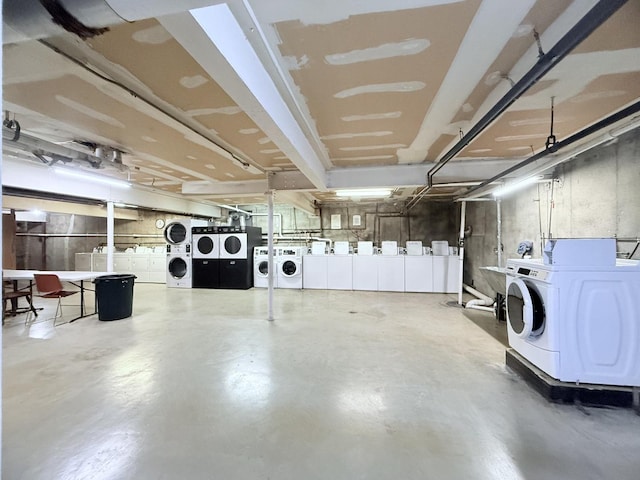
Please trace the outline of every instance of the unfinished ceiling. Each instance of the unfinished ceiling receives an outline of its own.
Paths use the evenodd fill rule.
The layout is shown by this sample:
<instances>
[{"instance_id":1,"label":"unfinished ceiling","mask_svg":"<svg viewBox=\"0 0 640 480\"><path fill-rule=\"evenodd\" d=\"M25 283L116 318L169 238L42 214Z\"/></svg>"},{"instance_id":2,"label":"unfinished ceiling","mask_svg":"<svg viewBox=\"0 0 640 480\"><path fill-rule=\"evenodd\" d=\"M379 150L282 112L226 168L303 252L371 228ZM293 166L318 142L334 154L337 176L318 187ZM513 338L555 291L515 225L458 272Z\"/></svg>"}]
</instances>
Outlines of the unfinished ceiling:
<instances>
[{"instance_id":1,"label":"unfinished ceiling","mask_svg":"<svg viewBox=\"0 0 640 480\"><path fill-rule=\"evenodd\" d=\"M57 2L88 27L109 27L106 32L85 38L58 28L37 0L28 0L15 12L17 2L4 2L3 109L21 125L21 133L89 154L98 145L122 151L120 168L101 168L98 173L127 179L142 187L223 203L247 204L264 202L267 189L290 190L278 198L298 205L330 201L336 188L392 187L396 200L411 197L426 181L426 173L568 32L599 2L591 0L419 0L348 2L334 0L318 3L293 0L262 1L254 0L168 2L161 0L135 1L135 8L120 0L91 0L116 12L126 23L96 14L100 8L73 11L73 2ZM434 182L448 184L429 194L437 198L461 192L451 183L483 181L534 153L543 152L551 130L551 103L554 107L553 135L560 141L640 100L640 1L632 0L623 5L462 149ZM48 161L11 145L12 131L5 126L4 151L25 161Z\"/></svg>"}]
</instances>

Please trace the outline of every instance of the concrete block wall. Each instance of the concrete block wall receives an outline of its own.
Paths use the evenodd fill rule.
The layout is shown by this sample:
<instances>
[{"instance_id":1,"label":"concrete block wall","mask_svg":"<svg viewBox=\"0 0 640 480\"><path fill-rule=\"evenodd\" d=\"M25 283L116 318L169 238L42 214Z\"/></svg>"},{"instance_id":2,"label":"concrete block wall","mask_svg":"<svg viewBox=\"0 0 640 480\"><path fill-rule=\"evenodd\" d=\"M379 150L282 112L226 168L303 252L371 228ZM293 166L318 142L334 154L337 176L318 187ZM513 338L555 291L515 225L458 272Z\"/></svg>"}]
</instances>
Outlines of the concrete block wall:
<instances>
[{"instance_id":1,"label":"concrete block wall","mask_svg":"<svg viewBox=\"0 0 640 480\"><path fill-rule=\"evenodd\" d=\"M521 240L533 240L533 257L541 257L544 238L601 237L634 238L640 237L640 128L619 137L616 141L595 148L557 167L555 174L559 181L549 185L541 184L510 195L502 199L502 223L503 263L508 258L517 258L517 246ZM467 224L472 226L472 234L466 239L464 282L475 285L480 291L492 295L492 291L478 269L482 265L497 265L496 214L496 204L492 202L468 202L467 207ZM620 256L630 253L636 243L618 241L618 251ZM640 258L640 251L633 257Z\"/></svg>"}]
</instances>

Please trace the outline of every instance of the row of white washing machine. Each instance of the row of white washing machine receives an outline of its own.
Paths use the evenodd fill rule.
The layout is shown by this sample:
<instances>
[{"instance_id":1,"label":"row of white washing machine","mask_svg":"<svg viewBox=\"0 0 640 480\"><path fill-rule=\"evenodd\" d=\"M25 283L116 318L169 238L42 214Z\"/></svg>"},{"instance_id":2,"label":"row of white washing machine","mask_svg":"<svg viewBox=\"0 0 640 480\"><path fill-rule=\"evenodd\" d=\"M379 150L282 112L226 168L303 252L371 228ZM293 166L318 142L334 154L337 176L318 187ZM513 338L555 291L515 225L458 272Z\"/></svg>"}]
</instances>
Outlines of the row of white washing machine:
<instances>
[{"instance_id":1,"label":"row of white washing machine","mask_svg":"<svg viewBox=\"0 0 640 480\"><path fill-rule=\"evenodd\" d=\"M275 275L273 275L273 288L296 289L303 289L303 256L306 251L306 247L294 246L276 246L273 252L273 259ZM254 286L260 288L268 288L269 282L268 247L264 246L259 246L254 248L254 261L253 266Z\"/></svg>"},{"instance_id":2,"label":"row of white washing machine","mask_svg":"<svg viewBox=\"0 0 640 480\"><path fill-rule=\"evenodd\" d=\"M541 259L515 259L507 261L506 298L509 345L524 358L553 378L565 382L640 387L640 305L637 300L640 290L640 261L616 259L616 239L558 239L547 242Z\"/></svg>"}]
</instances>

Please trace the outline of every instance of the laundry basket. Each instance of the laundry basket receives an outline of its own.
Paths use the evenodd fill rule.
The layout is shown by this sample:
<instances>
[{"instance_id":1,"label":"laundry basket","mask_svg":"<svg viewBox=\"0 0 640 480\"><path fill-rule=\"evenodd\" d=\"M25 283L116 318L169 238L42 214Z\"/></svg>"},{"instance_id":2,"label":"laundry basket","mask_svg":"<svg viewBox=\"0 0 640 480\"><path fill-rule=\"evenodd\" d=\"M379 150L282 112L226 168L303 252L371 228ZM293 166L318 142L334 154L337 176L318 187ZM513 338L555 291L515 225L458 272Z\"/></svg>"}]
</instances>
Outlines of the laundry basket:
<instances>
[{"instance_id":1,"label":"laundry basket","mask_svg":"<svg viewBox=\"0 0 640 480\"><path fill-rule=\"evenodd\" d=\"M132 315L133 292L134 282L136 276L131 274L115 274L97 277L93 281L96 287L96 297L99 320L106 321L126 318Z\"/></svg>"}]
</instances>

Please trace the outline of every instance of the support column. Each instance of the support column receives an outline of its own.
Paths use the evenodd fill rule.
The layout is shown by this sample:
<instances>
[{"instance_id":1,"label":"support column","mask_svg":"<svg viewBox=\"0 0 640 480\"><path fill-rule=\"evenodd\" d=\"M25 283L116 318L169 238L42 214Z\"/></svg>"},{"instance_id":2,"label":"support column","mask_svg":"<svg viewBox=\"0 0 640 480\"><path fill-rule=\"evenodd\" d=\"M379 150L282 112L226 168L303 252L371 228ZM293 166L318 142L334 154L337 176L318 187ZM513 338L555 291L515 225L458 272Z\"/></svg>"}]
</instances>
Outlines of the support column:
<instances>
[{"instance_id":1,"label":"support column","mask_svg":"<svg viewBox=\"0 0 640 480\"><path fill-rule=\"evenodd\" d=\"M267 321L274 321L273 311L274 289L274 280L276 273L275 269L273 235L274 228L273 224L274 204L274 199L275 191L270 189L266 194L268 202L268 280L268 314Z\"/></svg>"},{"instance_id":2,"label":"support column","mask_svg":"<svg viewBox=\"0 0 640 480\"><path fill-rule=\"evenodd\" d=\"M498 268L502 268L502 230L501 207L501 199L496 197L496 206L497 212L496 210L497 220L497 264Z\"/></svg>"},{"instance_id":3,"label":"support column","mask_svg":"<svg viewBox=\"0 0 640 480\"><path fill-rule=\"evenodd\" d=\"M108 200L107 205L107 272L113 272L113 263L114 257L113 253L114 247L114 202Z\"/></svg>"},{"instance_id":4,"label":"support column","mask_svg":"<svg viewBox=\"0 0 640 480\"><path fill-rule=\"evenodd\" d=\"M466 217L466 201L461 202L461 214L460 229L458 246L459 248L459 275L458 298L458 303L461 307L463 304L463 285L464 281L463 276L464 248L464 236Z\"/></svg>"}]
</instances>

